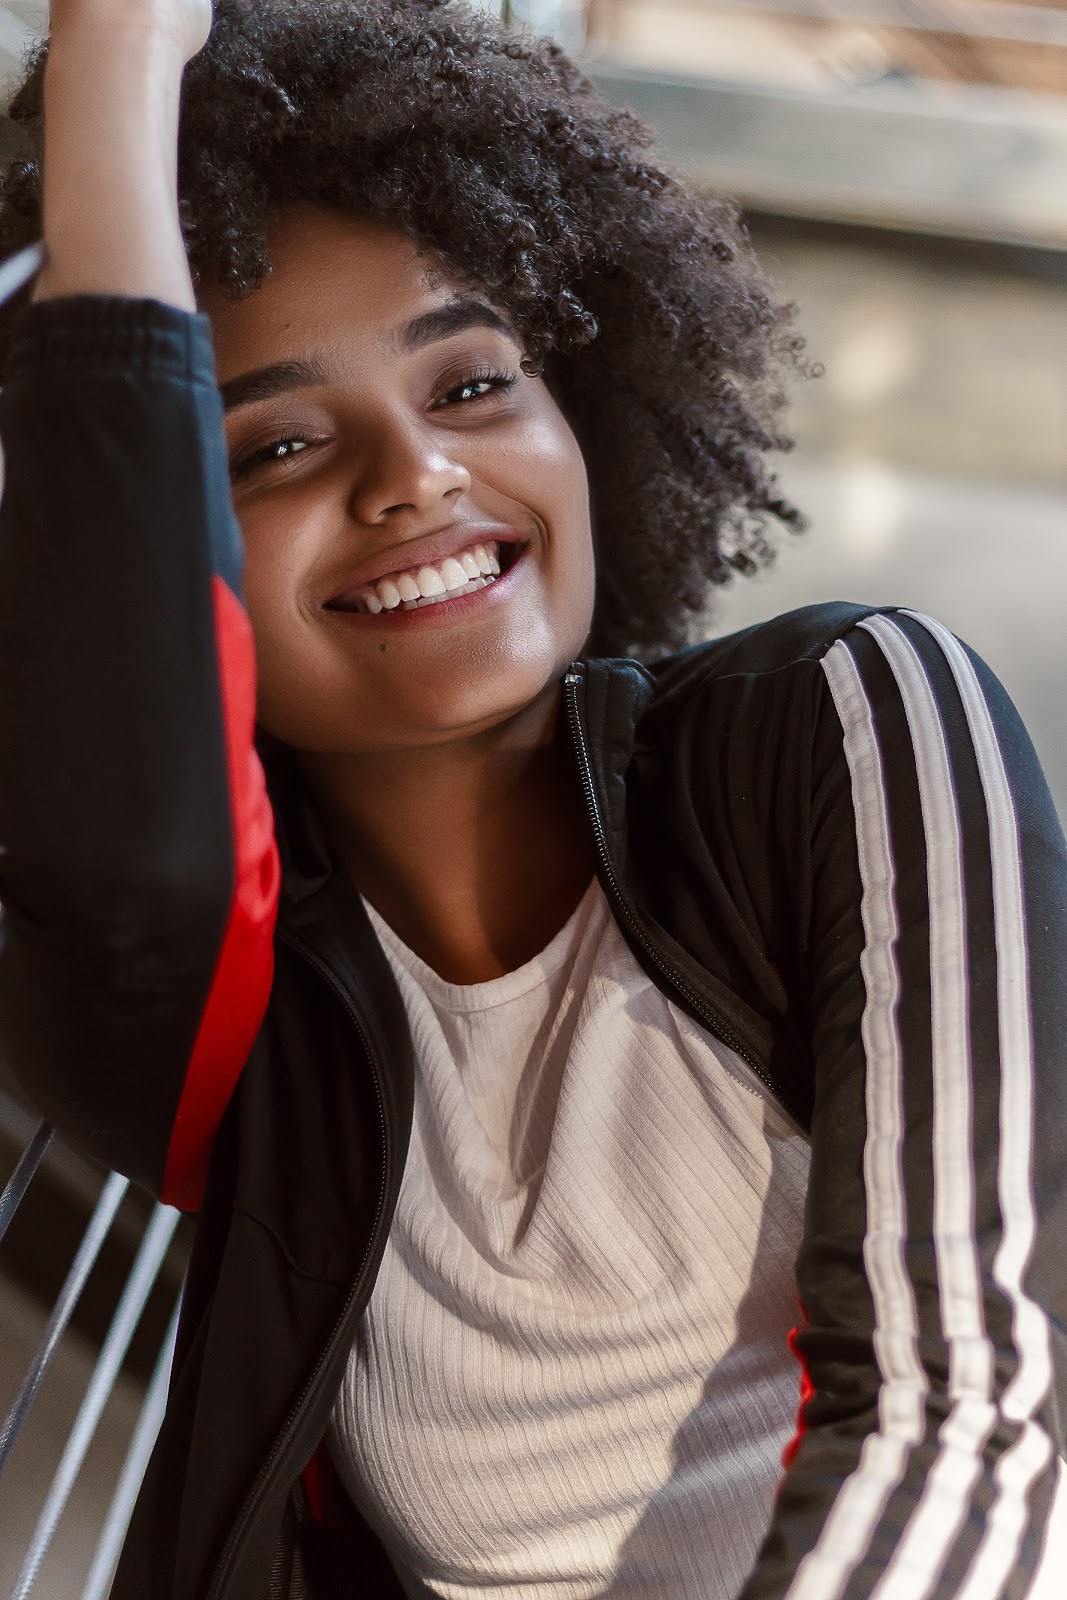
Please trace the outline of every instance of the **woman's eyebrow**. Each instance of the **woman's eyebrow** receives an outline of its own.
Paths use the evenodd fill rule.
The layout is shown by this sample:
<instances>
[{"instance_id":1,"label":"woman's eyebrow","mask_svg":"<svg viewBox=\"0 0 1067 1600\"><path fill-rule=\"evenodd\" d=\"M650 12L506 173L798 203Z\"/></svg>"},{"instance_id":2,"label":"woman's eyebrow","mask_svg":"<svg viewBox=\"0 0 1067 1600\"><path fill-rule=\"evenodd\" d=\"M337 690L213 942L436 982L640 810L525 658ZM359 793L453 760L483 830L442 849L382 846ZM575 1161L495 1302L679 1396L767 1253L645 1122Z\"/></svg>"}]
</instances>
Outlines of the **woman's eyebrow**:
<instances>
[{"instance_id":1,"label":"woman's eyebrow","mask_svg":"<svg viewBox=\"0 0 1067 1600\"><path fill-rule=\"evenodd\" d=\"M515 332L501 315L485 302L471 297L457 297L443 306L418 316L402 326L393 337L398 349L411 353L435 342L471 328L484 327L516 340ZM272 364L240 375L219 385L225 411L263 401L294 388L324 385L331 379L325 362L319 357L311 357Z\"/></svg>"},{"instance_id":2,"label":"woman's eyebrow","mask_svg":"<svg viewBox=\"0 0 1067 1600\"><path fill-rule=\"evenodd\" d=\"M406 352L413 352L436 341L475 327L485 327L515 340L517 336L506 320L487 303L472 297L457 297L442 306L415 318L399 329L394 337L397 347Z\"/></svg>"},{"instance_id":3,"label":"woman's eyebrow","mask_svg":"<svg viewBox=\"0 0 1067 1600\"><path fill-rule=\"evenodd\" d=\"M323 385L329 381L329 373L324 362L319 357L277 363L244 373L220 385L220 391L225 411L266 400L293 388Z\"/></svg>"}]
</instances>

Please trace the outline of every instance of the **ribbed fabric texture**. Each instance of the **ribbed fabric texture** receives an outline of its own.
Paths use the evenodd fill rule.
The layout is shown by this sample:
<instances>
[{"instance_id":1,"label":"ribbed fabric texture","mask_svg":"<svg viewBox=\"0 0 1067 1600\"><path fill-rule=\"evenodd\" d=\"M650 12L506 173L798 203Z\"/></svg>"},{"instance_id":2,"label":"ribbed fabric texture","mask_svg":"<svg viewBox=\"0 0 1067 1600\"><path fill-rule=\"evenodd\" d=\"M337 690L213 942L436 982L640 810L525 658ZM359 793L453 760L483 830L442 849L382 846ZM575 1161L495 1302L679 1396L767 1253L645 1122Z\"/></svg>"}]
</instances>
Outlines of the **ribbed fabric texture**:
<instances>
[{"instance_id":1,"label":"ribbed fabric texture","mask_svg":"<svg viewBox=\"0 0 1067 1600\"><path fill-rule=\"evenodd\" d=\"M468 987L444 983L370 911L402 990L413 1033L417 1070L414 1135L385 1258L335 1409L330 1445L348 1491L385 1542L409 1595L476 1600L574 1600L610 1594L661 1600L728 1600L743 1586L770 1518L782 1450L795 1428L800 1376L786 1339L798 1317L794 1280L808 1170L808 1143L741 1061L668 1002L636 964L596 883L542 955L499 980Z\"/></svg>"}]
</instances>

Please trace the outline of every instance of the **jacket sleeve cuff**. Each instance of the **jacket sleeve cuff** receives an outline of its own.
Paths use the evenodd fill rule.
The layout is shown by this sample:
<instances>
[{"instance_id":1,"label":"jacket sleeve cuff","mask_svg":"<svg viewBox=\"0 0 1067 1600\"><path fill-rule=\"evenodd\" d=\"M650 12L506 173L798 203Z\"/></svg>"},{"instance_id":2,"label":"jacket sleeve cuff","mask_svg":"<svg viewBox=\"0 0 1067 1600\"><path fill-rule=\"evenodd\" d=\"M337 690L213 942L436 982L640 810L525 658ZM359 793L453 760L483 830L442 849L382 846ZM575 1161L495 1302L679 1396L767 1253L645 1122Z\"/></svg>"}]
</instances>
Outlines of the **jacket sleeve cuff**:
<instances>
[{"instance_id":1,"label":"jacket sleeve cuff","mask_svg":"<svg viewBox=\"0 0 1067 1600\"><path fill-rule=\"evenodd\" d=\"M214 355L209 318L202 314L190 313L153 299L84 294L59 297L29 304L15 318L4 374L5 383L42 370L79 369L87 372L130 371L179 379L191 383L215 384Z\"/></svg>"}]
</instances>

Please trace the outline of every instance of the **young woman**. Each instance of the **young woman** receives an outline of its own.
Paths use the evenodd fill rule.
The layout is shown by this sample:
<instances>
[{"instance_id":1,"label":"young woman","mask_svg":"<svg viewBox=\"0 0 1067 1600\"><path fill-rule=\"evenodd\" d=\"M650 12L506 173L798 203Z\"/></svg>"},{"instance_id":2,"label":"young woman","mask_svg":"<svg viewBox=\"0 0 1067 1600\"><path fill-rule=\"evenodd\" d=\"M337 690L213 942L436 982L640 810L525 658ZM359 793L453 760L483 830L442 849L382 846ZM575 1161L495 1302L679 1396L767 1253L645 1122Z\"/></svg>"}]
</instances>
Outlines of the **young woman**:
<instances>
[{"instance_id":1,"label":"young woman","mask_svg":"<svg viewBox=\"0 0 1067 1600\"><path fill-rule=\"evenodd\" d=\"M1067 1416L1065 844L1030 744L993 675L935 621L835 603L679 653L714 584L761 559L767 515L791 518L763 464L795 345L730 212L649 163L643 131L601 103L562 56L440 0L224 0L209 41L207 0L55 0L51 41L13 105L33 148L4 183L4 252L44 232L49 261L9 328L0 420L8 476L0 520L2 1031L4 1054L64 1137L199 1217L169 1408L113 1593L129 1600L264 1600L264 1595L797 1600L1023 1600L1041 1564Z\"/></svg>"}]
</instances>

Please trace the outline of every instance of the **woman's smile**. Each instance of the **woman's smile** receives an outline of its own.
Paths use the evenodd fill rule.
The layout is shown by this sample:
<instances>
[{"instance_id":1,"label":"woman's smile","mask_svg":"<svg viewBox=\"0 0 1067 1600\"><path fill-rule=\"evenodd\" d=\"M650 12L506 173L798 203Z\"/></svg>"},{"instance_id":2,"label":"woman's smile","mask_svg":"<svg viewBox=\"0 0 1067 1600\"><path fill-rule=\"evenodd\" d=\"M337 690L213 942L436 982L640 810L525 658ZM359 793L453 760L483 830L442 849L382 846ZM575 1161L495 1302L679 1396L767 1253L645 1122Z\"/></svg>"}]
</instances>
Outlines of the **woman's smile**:
<instances>
[{"instance_id":1,"label":"woman's smile","mask_svg":"<svg viewBox=\"0 0 1067 1600\"><path fill-rule=\"evenodd\" d=\"M350 604L339 603L324 607L348 624L383 628L466 625L489 607L506 604L514 598L525 574L527 545L512 545L515 553L505 571L496 557L485 557L489 571L468 577L458 562L449 558L438 567L426 566L401 574L395 582L387 578L373 588L361 591ZM475 548L482 553L493 547L480 544ZM451 588L444 586L448 578L453 579ZM417 586L418 593L412 598L412 589ZM379 596L386 594L388 603Z\"/></svg>"},{"instance_id":2,"label":"woman's smile","mask_svg":"<svg viewBox=\"0 0 1067 1600\"><path fill-rule=\"evenodd\" d=\"M459 526L383 554L348 578L344 589L325 603L325 609L360 616L397 616L417 610L436 608L484 591L513 569L531 541L517 530Z\"/></svg>"}]
</instances>

